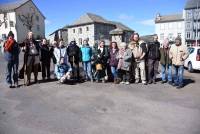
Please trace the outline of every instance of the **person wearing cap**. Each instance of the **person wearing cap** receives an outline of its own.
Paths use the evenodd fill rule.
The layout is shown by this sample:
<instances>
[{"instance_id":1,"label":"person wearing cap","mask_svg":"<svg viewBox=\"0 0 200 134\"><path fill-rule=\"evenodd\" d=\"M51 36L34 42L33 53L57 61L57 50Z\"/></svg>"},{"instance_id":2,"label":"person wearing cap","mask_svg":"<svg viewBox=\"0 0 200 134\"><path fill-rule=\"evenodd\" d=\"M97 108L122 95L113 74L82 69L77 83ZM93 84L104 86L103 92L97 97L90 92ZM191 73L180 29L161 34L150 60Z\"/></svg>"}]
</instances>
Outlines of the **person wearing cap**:
<instances>
[{"instance_id":1,"label":"person wearing cap","mask_svg":"<svg viewBox=\"0 0 200 134\"><path fill-rule=\"evenodd\" d=\"M81 54L79 46L77 45L75 39L73 39L68 46L67 49L68 60L72 68L72 77L77 79L77 81L80 81L80 77L79 68L80 70L79 66L80 58L80 54ZM75 78L75 73L77 74Z\"/></svg>"},{"instance_id":2,"label":"person wearing cap","mask_svg":"<svg viewBox=\"0 0 200 134\"><path fill-rule=\"evenodd\" d=\"M120 45L120 47L117 58L119 59L118 65L117 68L118 71L122 81L121 82L120 84L124 84L129 85L130 83L130 70L132 59L132 53L131 49L128 48L126 43L124 42L123 41Z\"/></svg>"},{"instance_id":3,"label":"person wearing cap","mask_svg":"<svg viewBox=\"0 0 200 134\"><path fill-rule=\"evenodd\" d=\"M10 31L7 37L7 39L4 44L3 46L4 52L4 57L7 62L6 79L7 83L8 83L10 88L15 87L19 87L18 82L18 72L19 58L20 48L17 42L15 41L13 32L11 31ZM12 79L13 77L13 81Z\"/></svg>"},{"instance_id":4,"label":"person wearing cap","mask_svg":"<svg viewBox=\"0 0 200 134\"><path fill-rule=\"evenodd\" d=\"M183 79L184 67L184 62L187 58L189 56L186 45L183 45L181 41L181 37L178 36L175 40L175 44L171 46L169 53L169 56L171 60L172 58L172 62L174 69L174 81L173 86L176 86L178 90L179 89L184 87Z\"/></svg>"},{"instance_id":5,"label":"person wearing cap","mask_svg":"<svg viewBox=\"0 0 200 134\"><path fill-rule=\"evenodd\" d=\"M81 48L81 51L83 67L85 75L85 80L88 81L90 79L91 82L93 82L92 72L91 61L92 53L92 49L88 43L88 38L86 38L85 40L84 38L83 45Z\"/></svg>"}]
</instances>

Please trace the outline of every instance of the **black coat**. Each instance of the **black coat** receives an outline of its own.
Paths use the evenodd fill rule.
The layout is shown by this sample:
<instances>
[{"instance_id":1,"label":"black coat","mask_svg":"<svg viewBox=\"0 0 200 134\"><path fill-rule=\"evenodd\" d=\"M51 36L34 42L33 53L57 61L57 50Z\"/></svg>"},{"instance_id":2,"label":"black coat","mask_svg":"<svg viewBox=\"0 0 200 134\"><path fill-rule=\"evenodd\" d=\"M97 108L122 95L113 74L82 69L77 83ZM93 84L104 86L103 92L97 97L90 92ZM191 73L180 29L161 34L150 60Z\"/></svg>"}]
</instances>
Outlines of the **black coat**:
<instances>
[{"instance_id":1,"label":"black coat","mask_svg":"<svg viewBox=\"0 0 200 134\"><path fill-rule=\"evenodd\" d=\"M68 47L67 48L67 54L69 58L69 62L73 63L72 62L78 63L80 60L80 54L81 56L80 48L75 44L70 43ZM74 60L73 62L73 58L74 56Z\"/></svg>"},{"instance_id":2,"label":"black coat","mask_svg":"<svg viewBox=\"0 0 200 134\"><path fill-rule=\"evenodd\" d=\"M156 60L160 60L160 43L158 41L154 41L154 42L149 43L148 48L148 59Z\"/></svg>"}]
</instances>

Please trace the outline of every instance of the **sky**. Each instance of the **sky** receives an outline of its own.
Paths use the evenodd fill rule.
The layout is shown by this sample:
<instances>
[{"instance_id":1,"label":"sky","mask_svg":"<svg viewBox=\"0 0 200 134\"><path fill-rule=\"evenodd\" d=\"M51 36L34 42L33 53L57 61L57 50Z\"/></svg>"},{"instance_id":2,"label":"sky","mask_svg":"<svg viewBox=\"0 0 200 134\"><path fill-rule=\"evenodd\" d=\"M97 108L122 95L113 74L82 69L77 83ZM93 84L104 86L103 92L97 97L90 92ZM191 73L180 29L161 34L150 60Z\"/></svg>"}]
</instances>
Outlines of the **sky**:
<instances>
[{"instance_id":1,"label":"sky","mask_svg":"<svg viewBox=\"0 0 200 134\"><path fill-rule=\"evenodd\" d=\"M184 7L187 0L32 0L39 8L46 18L45 22L46 32L46 36L47 36L54 31L59 28L61 28L66 25L72 24L78 18L86 13L93 13L101 16L108 20L117 21L121 22L136 31L141 35L145 35L154 34L155 32L154 20L157 13L160 13L161 15L165 15L177 13L182 13ZM8 2L17 1L15 0L0 0L0 4Z\"/></svg>"}]
</instances>

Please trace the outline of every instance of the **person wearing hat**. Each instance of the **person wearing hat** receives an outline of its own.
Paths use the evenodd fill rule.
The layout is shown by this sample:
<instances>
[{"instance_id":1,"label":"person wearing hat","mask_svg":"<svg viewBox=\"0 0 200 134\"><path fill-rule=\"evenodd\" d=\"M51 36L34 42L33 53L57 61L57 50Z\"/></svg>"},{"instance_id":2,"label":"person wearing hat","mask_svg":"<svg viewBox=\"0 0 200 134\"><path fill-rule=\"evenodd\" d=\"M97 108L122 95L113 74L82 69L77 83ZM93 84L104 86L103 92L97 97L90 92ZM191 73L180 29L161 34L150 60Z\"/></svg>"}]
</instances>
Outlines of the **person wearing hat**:
<instances>
[{"instance_id":1,"label":"person wearing hat","mask_svg":"<svg viewBox=\"0 0 200 134\"><path fill-rule=\"evenodd\" d=\"M85 40L84 38L83 45L81 48L82 61L85 75L85 79L86 81L90 79L91 82L93 82L92 72L91 61L92 53L92 49L88 43L88 38L86 38Z\"/></svg>"},{"instance_id":2,"label":"person wearing hat","mask_svg":"<svg viewBox=\"0 0 200 134\"><path fill-rule=\"evenodd\" d=\"M184 62L187 58L189 56L186 45L183 45L181 41L181 37L178 36L175 40L175 44L171 46L169 53L169 56L171 60L172 58L172 62L174 69L174 81L173 86L176 86L178 90L179 89L183 87L184 87L183 79L184 67Z\"/></svg>"},{"instance_id":3,"label":"person wearing hat","mask_svg":"<svg viewBox=\"0 0 200 134\"><path fill-rule=\"evenodd\" d=\"M130 83L130 70L132 59L132 53L131 49L128 48L126 43L124 42L123 41L120 45L120 47L117 58L119 59L118 66L117 65L117 70L119 70L119 74L121 78L122 79L121 84L124 84L129 85Z\"/></svg>"},{"instance_id":4,"label":"person wearing hat","mask_svg":"<svg viewBox=\"0 0 200 134\"><path fill-rule=\"evenodd\" d=\"M20 86L18 84L18 73L19 57L20 49L18 43L15 41L13 32L11 31L10 31L7 38L6 43L5 41L3 48L4 46L4 55L5 59L7 62L6 79L7 83L8 83L10 88L15 87L16 85L16 87ZM12 78L12 76L13 77L13 81ZM12 75L13 73L13 76ZM13 85L14 83L14 86Z\"/></svg>"},{"instance_id":5,"label":"person wearing hat","mask_svg":"<svg viewBox=\"0 0 200 134\"><path fill-rule=\"evenodd\" d=\"M80 54L81 54L79 46L77 45L75 39L73 39L70 43L67 48L67 52L69 63L71 64L72 70L72 77L77 79L79 82L80 80L79 66L80 58ZM75 77L75 73L77 74L76 77Z\"/></svg>"}]
</instances>

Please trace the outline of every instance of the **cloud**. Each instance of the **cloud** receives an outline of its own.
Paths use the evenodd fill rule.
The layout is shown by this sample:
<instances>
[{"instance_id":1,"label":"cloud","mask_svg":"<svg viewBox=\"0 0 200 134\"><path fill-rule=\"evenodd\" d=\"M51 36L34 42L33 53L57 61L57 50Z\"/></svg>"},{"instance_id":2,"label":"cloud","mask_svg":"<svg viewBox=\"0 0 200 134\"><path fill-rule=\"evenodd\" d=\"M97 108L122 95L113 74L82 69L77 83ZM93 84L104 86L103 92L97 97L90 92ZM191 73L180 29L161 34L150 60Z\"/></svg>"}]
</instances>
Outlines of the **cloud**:
<instances>
[{"instance_id":1,"label":"cloud","mask_svg":"<svg viewBox=\"0 0 200 134\"><path fill-rule=\"evenodd\" d=\"M145 20L139 21L140 24L148 26L154 26L155 24L154 19L149 19Z\"/></svg>"},{"instance_id":2,"label":"cloud","mask_svg":"<svg viewBox=\"0 0 200 134\"><path fill-rule=\"evenodd\" d=\"M128 21L133 20L134 17L130 15L126 14L121 14L117 17L121 20L123 20Z\"/></svg>"},{"instance_id":3,"label":"cloud","mask_svg":"<svg viewBox=\"0 0 200 134\"><path fill-rule=\"evenodd\" d=\"M51 24L51 21L46 19L45 22L46 26L47 25Z\"/></svg>"}]
</instances>

